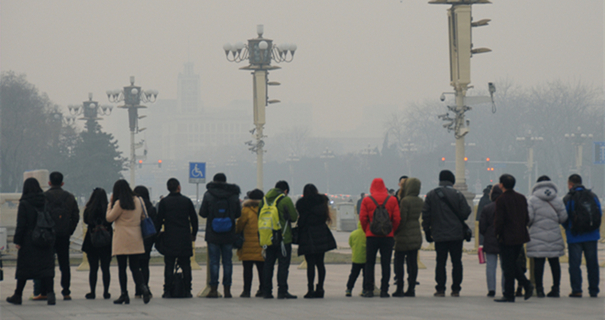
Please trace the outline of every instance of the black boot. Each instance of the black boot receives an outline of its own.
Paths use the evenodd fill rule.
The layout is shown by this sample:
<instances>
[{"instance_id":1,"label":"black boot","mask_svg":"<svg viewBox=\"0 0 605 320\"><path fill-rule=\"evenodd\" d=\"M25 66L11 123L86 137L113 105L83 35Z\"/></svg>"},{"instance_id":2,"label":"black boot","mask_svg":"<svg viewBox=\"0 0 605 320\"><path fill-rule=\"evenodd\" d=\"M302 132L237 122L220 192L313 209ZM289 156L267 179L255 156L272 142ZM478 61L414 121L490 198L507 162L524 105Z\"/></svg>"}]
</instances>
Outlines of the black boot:
<instances>
[{"instance_id":1,"label":"black boot","mask_svg":"<svg viewBox=\"0 0 605 320\"><path fill-rule=\"evenodd\" d=\"M314 298L314 294L313 285L311 284L309 285L308 286L308 291L303 297L307 299Z\"/></svg>"},{"instance_id":2,"label":"black boot","mask_svg":"<svg viewBox=\"0 0 605 320\"><path fill-rule=\"evenodd\" d=\"M210 286L210 291L206 297L209 298L218 298L218 292L217 290L218 286Z\"/></svg>"},{"instance_id":3,"label":"black boot","mask_svg":"<svg viewBox=\"0 0 605 320\"><path fill-rule=\"evenodd\" d=\"M560 297L559 286L552 286L551 290L547 295L547 297L559 298Z\"/></svg>"},{"instance_id":4,"label":"black boot","mask_svg":"<svg viewBox=\"0 0 605 320\"><path fill-rule=\"evenodd\" d=\"M224 285L224 298L232 298L232 295L230 291L230 286Z\"/></svg>"},{"instance_id":5,"label":"black boot","mask_svg":"<svg viewBox=\"0 0 605 320\"><path fill-rule=\"evenodd\" d=\"M142 294L144 303L146 304L150 301L151 297L151 294L147 285L140 285L140 289Z\"/></svg>"},{"instance_id":6,"label":"black boot","mask_svg":"<svg viewBox=\"0 0 605 320\"><path fill-rule=\"evenodd\" d=\"M324 292L323 286L318 285L317 284L316 289L314 292L314 298L324 298L325 290Z\"/></svg>"},{"instance_id":7,"label":"black boot","mask_svg":"<svg viewBox=\"0 0 605 320\"><path fill-rule=\"evenodd\" d=\"M48 292L47 295L47 304L50 305L54 305L56 304L56 300L55 293L53 292Z\"/></svg>"},{"instance_id":8,"label":"black boot","mask_svg":"<svg viewBox=\"0 0 605 320\"><path fill-rule=\"evenodd\" d=\"M396 285L396 291L391 295L394 297L404 297L403 287L403 283L399 283L399 281Z\"/></svg>"},{"instance_id":9,"label":"black boot","mask_svg":"<svg viewBox=\"0 0 605 320\"><path fill-rule=\"evenodd\" d=\"M130 302L130 301L127 290L126 292L122 292L122 293L118 299L116 300L114 300L114 304L123 304L121 303L129 304Z\"/></svg>"},{"instance_id":10,"label":"black boot","mask_svg":"<svg viewBox=\"0 0 605 320\"><path fill-rule=\"evenodd\" d=\"M17 305L21 305L22 303L22 297L21 295L13 294L15 295L6 298L6 301L13 304Z\"/></svg>"},{"instance_id":11,"label":"black boot","mask_svg":"<svg viewBox=\"0 0 605 320\"><path fill-rule=\"evenodd\" d=\"M544 290L543 287L537 287L536 290L536 296L539 298L544 298L545 296Z\"/></svg>"},{"instance_id":12,"label":"black boot","mask_svg":"<svg viewBox=\"0 0 605 320\"><path fill-rule=\"evenodd\" d=\"M404 294L405 297L415 297L415 285L412 285L410 284L407 291Z\"/></svg>"}]
</instances>

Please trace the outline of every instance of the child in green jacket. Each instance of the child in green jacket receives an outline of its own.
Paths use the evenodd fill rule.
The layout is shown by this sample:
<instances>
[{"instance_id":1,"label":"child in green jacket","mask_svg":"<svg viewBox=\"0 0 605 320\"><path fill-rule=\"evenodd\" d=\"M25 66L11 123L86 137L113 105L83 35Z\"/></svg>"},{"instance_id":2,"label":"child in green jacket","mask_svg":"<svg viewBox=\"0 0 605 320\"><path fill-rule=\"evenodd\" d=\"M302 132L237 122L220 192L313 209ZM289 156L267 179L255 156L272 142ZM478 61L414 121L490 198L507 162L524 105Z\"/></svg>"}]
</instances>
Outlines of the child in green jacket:
<instances>
[{"instance_id":1,"label":"child in green jacket","mask_svg":"<svg viewBox=\"0 0 605 320\"><path fill-rule=\"evenodd\" d=\"M352 267L348 282L347 283L346 296L351 297L353 288L356 281L361 271L365 269L366 257L366 236L363 230L360 222L358 222L358 228L350 234L349 240L349 244L352 250Z\"/></svg>"}]
</instances>

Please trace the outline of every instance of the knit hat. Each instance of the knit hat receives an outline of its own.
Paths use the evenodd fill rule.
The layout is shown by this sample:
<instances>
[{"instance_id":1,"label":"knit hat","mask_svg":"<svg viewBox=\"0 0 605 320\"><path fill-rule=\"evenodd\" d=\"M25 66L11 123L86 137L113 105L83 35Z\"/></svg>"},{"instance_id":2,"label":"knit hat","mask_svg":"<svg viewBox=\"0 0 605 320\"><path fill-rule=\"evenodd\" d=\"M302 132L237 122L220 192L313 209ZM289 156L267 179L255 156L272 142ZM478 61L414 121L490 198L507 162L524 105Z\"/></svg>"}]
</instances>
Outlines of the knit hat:
<instances>
[{"instance_id":1,"label":"knit hat","mask_svg":"<svg viewBox=\"0 0 605 320\"><path fill-rule=\"evenodd\" d=\"M227 180L226 175L223 173L218 173L214 175L213 180L215 182L226 182Z\"/></svg>"},{"instance_id":2,"label":"knit hat","mask_svg":"<svg viewBox=\"0 0 605 320\"><path fill-rule=\"evenodd\" d=\"M453 184L455 184L455 176L451 171L447 170L442 170L439 175L439 181L449 181Z\"/></svg>"},{"instance_id":3,"label":"knit hat","mask_svg":"<svg viewBox=\"0 0 605 320\"><path fill-rule=\"evenodd\" d=\"M263 199L264 195L263 191L262 191L259 189L255 189L250 191L247 193L248 198L252 200L259 200Z\"/></svg>"}]
</instances>

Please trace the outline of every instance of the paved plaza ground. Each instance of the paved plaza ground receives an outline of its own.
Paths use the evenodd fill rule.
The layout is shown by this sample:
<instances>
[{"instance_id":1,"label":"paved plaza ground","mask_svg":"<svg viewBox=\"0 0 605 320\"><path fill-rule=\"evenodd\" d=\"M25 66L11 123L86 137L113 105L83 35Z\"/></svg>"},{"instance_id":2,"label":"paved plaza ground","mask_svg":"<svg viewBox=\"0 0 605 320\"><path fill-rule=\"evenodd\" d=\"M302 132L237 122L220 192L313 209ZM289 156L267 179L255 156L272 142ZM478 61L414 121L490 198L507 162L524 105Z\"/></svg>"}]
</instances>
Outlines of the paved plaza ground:
<instances>
[{"instance_id":1,"label":"paved plaza ground","mask_svg":"<svg viewBox=\"0 0 605 320\"><path fill-rule=\"evenodd\" d=\"M605 319L605 274L601 275L600 287L602 291L599 298L588 298L585 268L583 267L585 297L581 299L567 298L570 288L566 262L562 264L562 275L561 298L532 298L527 301L519 300L513 304L499 304L486 297L485 265L479 265L476 254L463 254L464 275L460 298L449 297L450 289L445 298L433 298L434 284L435 251L420 251L421 261L428 268L419 270L416 298L363 298L359 296L362 278L359 278L351 298L344 297L345 286L350 270L350 264L327 264L326 295L324 299L303 299L306 289L306 271L293 264L290 269L289 283L291 292L299 296L298 300L267 300L256 298L244 299L239 297L243 285L241 264L234 265L232 299L208 299L202 298L180 299L162 299L163 266L155 265L151 267L150 287L154 297L148 305L144 305L141 299L133 299L134 285L129 272L130 305L115 305L111 302L120 295L116 265L111 267L112 276L111 287L112 300L103 300L98 297L102 291L98 283L97 300L86 300L84 296L88 291L88 272L76 271L76 266L72 266L72 301L64 301L59 297L56 306L47 306L45 302L24 301L22 306L14 306L5 301L6 297L12 295L16 282L13 278L15 267L5 267L5 281L0 282L0 320L25 319L70 319L240 319L367 319L470 319ZM206 266L202 264L202 270L193 270L193 294L199 293L205 286L206 276ZM335 232L340 252L346 254L348 233ZM546 289L550 288L552 280L547 266L544 279ZM605 247L600 243L599 250L600 262L605 261ZM61 292L58 267L55 282L55 292ZM24 294L25 300L31 294L33 287L30 280ZM450 267L448 263L448 289L451 284ZM465 243L465 249L472 249L472 243ZM257 286L256 273L252 288ZM200 238L197 245L206 245ZM497 293L502 292L498 282ZM380 267L376 269L378 280ZM390 291L395 291L392 285Z\"/></svg>"}]
</instances>

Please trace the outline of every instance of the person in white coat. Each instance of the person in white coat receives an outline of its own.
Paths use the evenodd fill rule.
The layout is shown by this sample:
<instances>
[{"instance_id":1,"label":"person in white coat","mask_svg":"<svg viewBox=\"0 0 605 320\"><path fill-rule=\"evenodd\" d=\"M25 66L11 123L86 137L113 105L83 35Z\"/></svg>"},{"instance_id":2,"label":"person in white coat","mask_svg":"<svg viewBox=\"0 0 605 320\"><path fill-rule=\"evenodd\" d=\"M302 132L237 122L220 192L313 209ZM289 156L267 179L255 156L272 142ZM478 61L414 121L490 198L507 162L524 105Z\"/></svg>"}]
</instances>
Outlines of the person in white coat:
<instances>
[{"instance_id":1,"label":"person in white coat","mask_svg":"<svg viewBox=\"0 0 605 320\"><path fill-rule=\"evenodd\" d=\"M534 259L534 273L537 297L542 298L545 296L543 285L543 278L545 261L548 259L553 279L553 286L547 297L559 297L559 290L561 274L561 269L559 261L559 257L563 256L565 247L561 231L559 225L567 220L567 213L562 199L557 197L557 188L548 176L540 176L532 190L532 196L528 199L529 231L531 241L527 245L527 256Z\"/></svg>"}]
</instances>

